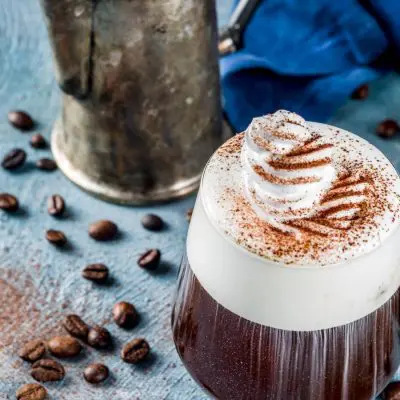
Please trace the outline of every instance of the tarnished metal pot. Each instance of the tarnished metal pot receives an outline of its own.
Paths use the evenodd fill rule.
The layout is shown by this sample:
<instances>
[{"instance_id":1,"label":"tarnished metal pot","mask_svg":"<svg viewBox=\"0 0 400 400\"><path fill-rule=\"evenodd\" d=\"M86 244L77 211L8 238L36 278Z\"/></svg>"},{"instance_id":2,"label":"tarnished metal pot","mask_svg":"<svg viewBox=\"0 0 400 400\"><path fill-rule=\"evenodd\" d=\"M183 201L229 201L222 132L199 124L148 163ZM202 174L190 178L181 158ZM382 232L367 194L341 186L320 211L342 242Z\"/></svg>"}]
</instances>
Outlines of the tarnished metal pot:
<instances>
[{"instance_id":1,"label":"tarnished metal pot","mask_svg":"<svg viewBox=\"0 0 400 400\"><path fill-rule=\"evenodd\" d=\"M197 188L204 165L209 157L222 141L215 4L214 0L41 0L46 17L56 65L57 79L64 93L62 114L54 128L52 143L53 153L61 169L72 181L93 194L115 202L138 204L169 200L186 194Z\"/></svg>"}]
</instances>

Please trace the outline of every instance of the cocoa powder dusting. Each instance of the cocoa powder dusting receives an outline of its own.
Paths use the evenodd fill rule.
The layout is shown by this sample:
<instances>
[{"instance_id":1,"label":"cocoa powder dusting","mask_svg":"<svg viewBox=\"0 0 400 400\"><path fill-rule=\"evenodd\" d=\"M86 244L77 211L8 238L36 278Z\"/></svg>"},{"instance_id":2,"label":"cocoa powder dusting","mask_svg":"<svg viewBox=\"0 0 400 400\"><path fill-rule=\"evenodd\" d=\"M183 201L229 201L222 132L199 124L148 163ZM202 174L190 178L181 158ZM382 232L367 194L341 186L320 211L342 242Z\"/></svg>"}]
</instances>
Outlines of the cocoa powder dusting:
<instances>
[{"instance_id":1,"label":"cocoa powder dusting","mask_svg":"<svg viewBox=\"0 0 400 400\"><path fill-rule=\"evenodd\" d=\"M243 133L239 134L238 134L233 137L216 151L216 152L219 156L234 155L240 153L244 137Z\"/></svg>"},{"instance_id":2,"label":"cocoa powder dusting","mask_svg":"<svg viewBox=\"0 0 400 400\"><path fill-rule=\"evenodd\" d=\"M283 179L285 178L279 178L273 175L266 172L265 171L261 166L257 165L253 167L254 171L264 180L268 181L272 183L284 185L293 185L310 183L319 182L320 178L315 176L303 177L298 177L289 179L289 178Z\"/></svg>"},{"instance_id":3,"label":"cocoa powder dusting","mask_svg":"<svg viewBox=\"0 0 400 400\"><path fill-rule=\"evenodd\" d=\"M38 332L44 336L55 334L59 330L53 328L58 325L54 322L60 318L60 313L44 300L39 294L30 277L13 270L0 269L0 350L12 346L23 345L33 338L37 338ZM50 320L41 311L44 304L47 307L45 311L51 314Z\"/></svg>"},{"instance_id":4,"label":"cocoa powder dusting","mask_svg":"<svg viewBox=\"0 0 400 400\"><path fill-rule=\"evenodd\" d=\"M285 160L272 160L267 163L272 167L276 169L287 170L292 171L302 169L307 169L315 167L319 167L324 165L328 165L332 163L332 159L328 157L322 159L305 162L292 163Z\"/></svg>"},{"instance_id":5,"label":"cocoa powder dusting","mask_svg":"<svg viewBox=\"0 0 400 400\"><path fill-rule=\"evenodd\" d=\"M252 207L243 195L236 193L234 197L235 206L232 210L231 216L241 234L237 240L238 244L261 256L270 253L278 260L282 257L300 261L306 255L316 260L321 253L335 249L341 243L347 242L349 246L354 246L364 230L376 226L375 218L385 212L387 205L380 199L385 197L388 186L384 181L380 188L381 196L375 196L376 190L367 190L359 192L353 191L345 192L349 195L366 195L367 199L361 203L344 204L329 208L308 220L317 224L319 228L315 229L304 224L302 220L296 220L288 222L288 226L294 227L301 231L301 239L295 238L293 234L279 230L257 216ZM325 217L338 212L358 208L358 215L347 218L342 216L339 222L348 221L350 225L346 228L335 226L339 219L330 219ZM366 171L363 180L357 179L355 183L366 182L374 182L379 172L371 167L371 171ZM343 198L344 194L335 195L328 193L325 201ZM225 196L232 196L232 191L226 189ZM345 186L339 184L333 186L336 188ZM359 166L354 166L350 171L356 170ZM323 227L330 228L324 232Z\"/></svg>"},{"instance_id":6,"label":"cocoa powder dusting","mask_svg":"<svg viewBox=\"0 0 400 400\"><path fill-rule=\"evenodd\" d=\"M220 207L228 207L224 212L225 231L241 246L258 255L274 260L289 263L301 263L306 259L318 261L323 254L351 251L352 248L368 242L369 238L380 234L381 222L389 212L394 214L393 219L400 218L400 207L387 201L393 193L397 177L388 173L381 173L387 166L386 162L377 158L372 162L367 162L361 149L358 156L348 158L348 148L335 145L339 150L334 160L326 157L306 164L288 161L288 155L279 161L270 161L269 165L275 168L289 169L306 168L333 162L337 171L337 177L320 201L321 211L315 211L311 217L294 219L284 222L289 227L294 229L282 230L272 225L266 220L259 217L253 207L246 198L240 175L230 175L240 180L233 185L225 185L221 195L217 201ZM244 135L240 134L229 141L219 149L210 164L223 165L226 171L242 169L240 156ZM290 185L317 182L319 178L311 176L288 179L278 178L265 171L261 166L256 165L252 168L261 179L277 185ZM290 157L312 153L314 147L320 149L316 143L317 137L291 153ZM322 144L322 148L330 149L332 144ZM263 201L259 200L258 206L262 209ZM260 138L259 144L268 147ZM255 201L256 193L249 192ZM359 142L361 146L366 144ZM353 142L358 143L356 138ZM332 134L337 135L336 131Z\"/></svg>"},{"instance_id":7,"label":"cocoa powder dusting","mask_svg":"<svg viewBox=\"0 0 400 400\"><path fill-rule=\"evenodd\" d=\"M16 332L20 331L21 325L24 325L27 315L32 317L32 331L36 330L39 312L33 303L31 303L30 297L34 295L34 289L31 281L25 280L23 285L24 289L23 293L14 287L10 282L15 279L15 272L7 271L2 270L1 276L5 278L0 280L0 303L2 306L0 309L0 349L7 346L11 345L15 339Z\"/></svg>"}]
</instances>

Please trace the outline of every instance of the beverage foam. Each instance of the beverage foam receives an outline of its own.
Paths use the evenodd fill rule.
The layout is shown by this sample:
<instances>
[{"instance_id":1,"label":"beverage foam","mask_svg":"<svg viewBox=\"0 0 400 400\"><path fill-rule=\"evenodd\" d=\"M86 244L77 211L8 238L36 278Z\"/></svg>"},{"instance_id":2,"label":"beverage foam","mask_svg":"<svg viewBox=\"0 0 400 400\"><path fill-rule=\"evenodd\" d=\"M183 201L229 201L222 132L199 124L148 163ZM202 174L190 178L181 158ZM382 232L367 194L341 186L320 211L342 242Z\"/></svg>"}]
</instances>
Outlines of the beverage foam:
<instances>
[{"instance_id":1,"label":"beverage foam","mask_svg":"<svg viewBox=\"0 0 400 400\"><path fill-rule=\"evenodd\" d=\"M226 142L214 155L208 164L203 177L202 188L204 205L210 218L219 229L241 246L262 257L290 264L323 265L337 263L365 254L376 248L398 227L400 219L400 181L394 168L380 151L364 140L348 132L324 125L306 122L294 114L281 112L271 118L255 119L245 134L240 134Z\"/></svg>"},{"instance_id":2,"label":"beverage foam","mask_svg":"<svg viewBox=\"0 0 400 400\"><path fill-rule=\"evenodd\" d=\"M254 156L245 154L247 143L244 134L237 135L224 144L211 158L204 172L202 183L192 218L187 241L187 253L190 266L203 287L218 303L241 317L260 324L280 329L302 331L325 329L346 324L366 316L387 302L400 286L400 252L397 247L400 240L400 183L395 169L380 151L364 140L348 132L327 125L307 123L307 130L299 133L307 142L310 133L324 144L330 144L328 153L324 157L321 149L314 159L331 158L330 162L318 167L335 169L324 189L319 188L306 191L294 185L285 185L282 189L292 195L294 206L288 207L281 201L285 195L267 185L257 192L260 200L268 199L267 205L261 203L261 210L257 208L258 203L249 194L259 178L252 174L250 167L256 165ZM284 156L291 152L301 153L310 148L300 144L299 148L284 149ZM299 169L297 177L304 178L309 168ZM250 142L253 151L262 152ZM308 192L313 199L305 203ZM308 176L317 176L317 170Z\"/></svg>"}]
</instances>

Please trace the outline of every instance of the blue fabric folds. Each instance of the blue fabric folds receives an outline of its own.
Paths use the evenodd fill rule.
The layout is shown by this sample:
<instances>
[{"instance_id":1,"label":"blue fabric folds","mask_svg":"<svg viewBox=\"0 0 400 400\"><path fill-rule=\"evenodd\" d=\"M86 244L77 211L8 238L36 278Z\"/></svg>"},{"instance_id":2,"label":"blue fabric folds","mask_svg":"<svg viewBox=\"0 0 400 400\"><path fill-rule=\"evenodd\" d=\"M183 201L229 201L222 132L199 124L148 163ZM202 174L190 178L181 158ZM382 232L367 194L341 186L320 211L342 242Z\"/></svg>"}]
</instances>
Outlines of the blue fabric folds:
<instances>
[{"instance_id":1,"label":"blue fabric folds","mask_svg":"<svg viewBox=\"0 0 400 400\"><path fill-rule=\"evenodd\" d=\"M347 0L263 0L245 31L243 41L245 46L236 53L223 57L220 62L225 111L231 123L238 132L244 130L252 118L282 108L299 113L306 119L323 122L328 119L333 113L350 95L359 86L375 79L391 69L394 57L388 55L394 54L400 50L400 0L371 0L367 1Z\"/></svg>"}]
</instances>

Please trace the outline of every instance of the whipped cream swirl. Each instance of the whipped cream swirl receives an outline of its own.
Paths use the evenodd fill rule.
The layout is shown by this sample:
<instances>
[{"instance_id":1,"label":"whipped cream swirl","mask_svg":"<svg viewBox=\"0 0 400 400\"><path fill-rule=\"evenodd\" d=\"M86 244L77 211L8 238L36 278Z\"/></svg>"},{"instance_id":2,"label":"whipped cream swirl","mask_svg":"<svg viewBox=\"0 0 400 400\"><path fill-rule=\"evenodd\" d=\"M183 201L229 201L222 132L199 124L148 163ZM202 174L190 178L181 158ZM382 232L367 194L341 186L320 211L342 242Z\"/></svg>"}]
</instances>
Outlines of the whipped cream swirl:
<instances>
[{"instance_id":1,"label":"whipped cream swirl","mask_svg":"<svg viewBox=\"0 0 400 400\"><path fill-rule=\"evenodd\" d=\"M259 216L277 228L292 231L286 222L310 217L315 214L316 206L321 204L323 197L332 186L336 178L336 172L332 161L333 145L324 138L311 130L305 120L296 114L281 110L275 113L254 119L246 131L241 154L246 195L250 203Z\"/></svg>"}]
</instances>

